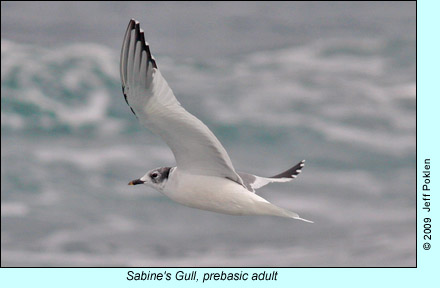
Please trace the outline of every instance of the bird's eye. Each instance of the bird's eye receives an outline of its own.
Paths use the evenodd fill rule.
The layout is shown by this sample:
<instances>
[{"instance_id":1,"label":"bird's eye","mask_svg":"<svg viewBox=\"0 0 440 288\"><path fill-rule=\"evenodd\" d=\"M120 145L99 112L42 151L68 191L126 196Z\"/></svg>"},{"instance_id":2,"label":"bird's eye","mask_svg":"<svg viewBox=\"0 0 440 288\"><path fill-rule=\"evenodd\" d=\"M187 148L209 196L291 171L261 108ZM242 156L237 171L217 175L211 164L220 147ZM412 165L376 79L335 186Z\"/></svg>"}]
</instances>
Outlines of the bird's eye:
<instances>
[{"instance_id":1,"label":"bird's eye","mask_svg":"<svg viewBox=\"0 0 440 288\"><path fill-rule=\"evenodd\" d=\"M152 179L153 178L157 178L158 177L158 173L156 172L155 172L151 174Z\"/></svg>"}]
</instances>

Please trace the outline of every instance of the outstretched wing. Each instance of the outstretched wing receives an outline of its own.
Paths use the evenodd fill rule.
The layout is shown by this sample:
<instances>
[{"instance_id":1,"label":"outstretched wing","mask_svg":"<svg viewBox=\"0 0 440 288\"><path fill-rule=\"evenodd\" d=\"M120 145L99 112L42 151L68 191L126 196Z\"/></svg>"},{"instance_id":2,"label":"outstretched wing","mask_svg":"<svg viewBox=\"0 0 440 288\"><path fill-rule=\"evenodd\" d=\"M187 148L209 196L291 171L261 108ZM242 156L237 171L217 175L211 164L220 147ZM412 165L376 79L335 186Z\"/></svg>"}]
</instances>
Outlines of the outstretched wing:
<instances>
[{"instance_id":1,"label":"outstretched wing","mask_svg":"<svg viewBox=\"0 0 440 288\"><path fill-rule=\"evenodd\" d=\"M131 19L127 28L121 52L120 69L123 93L126 101L141 123L158 135L165 141L172 151L175 157L178 169L195 174L224 177L243 185L241 178L235 171L231 161L226 151L214 134L197 118L185 110L177 100L166 81L162 76L152 55L139 24L136 20Z\"/></svg>"},{"instance_id":2,"label":"outstretched wing","mask_svg":"<svg viewBox=\"0 0 440 288\"><path fill-rule=\"evenodd\" d=\"M291 168L281 173L271 177L262 177L250 174L238 172L239 175L242 179L245 187L250 191L255 193L255 189L260 188L270 183L279 182L288 182L292 180L298 176L301 172L301 171L304 166L305 160L303 160Z\"/></svg>"}]
</instances>

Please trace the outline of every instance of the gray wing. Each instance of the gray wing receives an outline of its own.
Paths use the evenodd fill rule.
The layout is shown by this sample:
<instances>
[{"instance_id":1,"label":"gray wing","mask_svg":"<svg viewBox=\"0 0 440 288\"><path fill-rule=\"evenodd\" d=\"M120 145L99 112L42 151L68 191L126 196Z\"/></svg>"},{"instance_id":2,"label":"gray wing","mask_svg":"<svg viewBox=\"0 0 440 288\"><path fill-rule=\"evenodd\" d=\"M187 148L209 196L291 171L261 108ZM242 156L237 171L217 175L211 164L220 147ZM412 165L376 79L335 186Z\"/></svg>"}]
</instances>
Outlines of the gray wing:
<instances>
[{"instance_id":1,"label":"gray wing","mask_svg":"<svg viewBox=\"0 0 440 288\"><path fill-rule=\"evenodd\" d=\"M271 177L262 177L246 173L238 172L239 176L242 178L244 186L250 191L255 193L255 189L260 188L270 183L279 182L288 182L296 178L301 172L304 166L305 160L303 160L291 168L281 173Z\"/></svg>"},{"instance_id":2,"label":"gray wing","mask_svg":"<svg viewBox=\"0 0 440 288\"><path fill-rule=\"evenodd\" d=\"M214 134L197 118L185 110L177 100L166 81L162 76L152 55L139 24L136 20L131 19L127 28L121 52L120 71L123 92L126 102L142 124L161 137L171 149L175 157L178 169L186 171L194 174L224 177L243 185L241 178L235 171L231 161L226 151Z\"/></svg>"}]
</instances>

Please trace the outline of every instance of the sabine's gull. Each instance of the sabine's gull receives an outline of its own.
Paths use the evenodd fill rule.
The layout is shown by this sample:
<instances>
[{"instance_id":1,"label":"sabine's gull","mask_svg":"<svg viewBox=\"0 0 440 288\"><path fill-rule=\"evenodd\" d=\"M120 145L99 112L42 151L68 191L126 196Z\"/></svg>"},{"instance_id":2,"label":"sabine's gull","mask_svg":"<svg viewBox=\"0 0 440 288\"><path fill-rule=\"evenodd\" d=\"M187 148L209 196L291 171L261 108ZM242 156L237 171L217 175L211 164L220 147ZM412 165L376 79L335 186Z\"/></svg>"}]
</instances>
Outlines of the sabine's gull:
<instances>
[{"instance_id":1,"label":"sabine's gull","mask_svg":"<svg viewBox=\"0 0 440 288\"><path fill-rule=\"evenodd\" d=\"M313 223L313 222L299 217L297 213L276 206L256 194L254 190L274 182L288 182L297 177L304 165L305 159L286 171L272 177L261 177L244 173L236 172L226 151L219 141L206 125L183 108L176 98L160 72L138 21L131 19L126 31L122 47L120 61L120 73L125 100L141 123L163 139L172 151L176 161L176 167L163 167L150 170L141 178L131 181L129 185L145 184L157 190L176 202L190 207L232 215L270 215L297 219Z\"/></svg>"}]
</instances>

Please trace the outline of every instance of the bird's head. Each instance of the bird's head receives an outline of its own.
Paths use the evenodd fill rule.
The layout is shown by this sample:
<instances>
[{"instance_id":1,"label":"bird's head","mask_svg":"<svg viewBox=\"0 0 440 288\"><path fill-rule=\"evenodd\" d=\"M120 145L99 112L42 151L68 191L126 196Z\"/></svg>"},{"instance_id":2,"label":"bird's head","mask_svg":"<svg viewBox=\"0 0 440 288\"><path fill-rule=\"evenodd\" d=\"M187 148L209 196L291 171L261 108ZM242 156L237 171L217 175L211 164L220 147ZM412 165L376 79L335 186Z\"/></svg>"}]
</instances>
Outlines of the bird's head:
<instances>
[{"instance_id":1,"label":"bird's head","mask_svg":"<svg viewBox=\"0 0 440 288\"><path fill-rule=\"evenodd\" d=\"M171 168L172 167L160 167L162 168L157 168L149 171L142 177L138 179L133 180L128 183L128 185L133 185L144 184L149 186L159 191L162 191L168 179Z\"/></svg>"}]
</instances>

